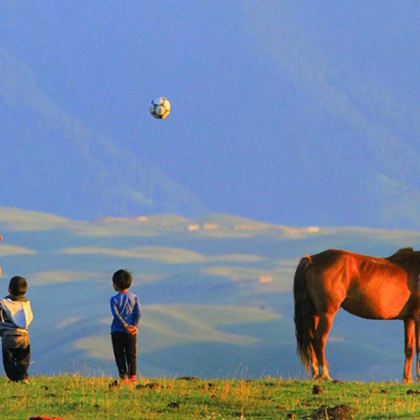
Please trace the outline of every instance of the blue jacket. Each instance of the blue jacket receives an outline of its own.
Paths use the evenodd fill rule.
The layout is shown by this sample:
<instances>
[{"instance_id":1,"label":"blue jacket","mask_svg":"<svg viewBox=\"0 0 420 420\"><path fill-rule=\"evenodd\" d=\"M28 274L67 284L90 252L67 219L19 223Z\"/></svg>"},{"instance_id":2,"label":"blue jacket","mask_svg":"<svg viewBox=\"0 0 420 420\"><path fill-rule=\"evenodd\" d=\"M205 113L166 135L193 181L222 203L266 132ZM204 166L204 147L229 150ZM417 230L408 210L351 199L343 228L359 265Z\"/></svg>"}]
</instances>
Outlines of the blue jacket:
<instances>
[{"instance_id":1,"label":"blue jacket","mask_svg":"<svg viewBox=\"0 0 420 420\"><path fill-rule=\"evenodd\" d=\"M141 309L139 299L134 293L128 292L126 293L119 293L112 297L111 296L110 302L111 310L113 317L111 328L111 333L118 332L127 332L123 325L127 325L137 326L141 317Z\"/></svg>"}]
</instances>

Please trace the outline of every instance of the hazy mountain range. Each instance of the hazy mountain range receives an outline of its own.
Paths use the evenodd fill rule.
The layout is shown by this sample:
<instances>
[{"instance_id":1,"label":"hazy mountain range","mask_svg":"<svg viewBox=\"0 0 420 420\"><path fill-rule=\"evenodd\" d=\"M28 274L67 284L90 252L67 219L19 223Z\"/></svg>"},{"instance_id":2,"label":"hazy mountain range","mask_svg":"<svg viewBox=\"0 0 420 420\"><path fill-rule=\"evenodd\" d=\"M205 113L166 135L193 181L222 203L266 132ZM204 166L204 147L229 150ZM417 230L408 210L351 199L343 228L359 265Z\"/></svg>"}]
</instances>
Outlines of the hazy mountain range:
<instances>
[{"instance_id":1,"label":"hazy mountain range","mask_svg":"<svg viewBox=\"0 0 420 420\"><path fill-rule=\"evenodd\" d=\"M0 49L0 87L2 100L0 118L0 152L4 159L0 169L1 187L0 195L2 204L37 210L45 210L64 215L71 215L86 218L95 218L106 214L113 215L133 214L139 212L184 210L187 215L200 209L199 201L191 192L166 176L155 166L131 153L122 146L94 132L64 112L41 91L31 76L31 71L5 50Z\"/></svg>"},{"instance_id":2,"label":"hazy mountain range","mask_svg":"<svg viewBox=\"0 0 420 420\"><path fill-rule=\"evenodd\" d=\"M418 229L420 225L419 109L418 104L419 25L415 25L416 5L330 4L319 7L302 2L213 2L205 4L190 1L164 6L131 1L99 2L36 0L29 2L4 1L0 6L0 181L0 205L47 212L79 219L173 212L186 216L201 217L210 212L232 213L280 224L335 226L361 226ZM162 94L173 101L173 114L164 122L153 120L147 113L149 100ZM226 12L221 23L220 7Z\"/></svg>"},{"instance_id":3,"label":"hazy mountain range","mask_svg":"<svg viewBox=\"0 0 420 420\"><path fill-rule=\"evenodd\" d=\"M134 218L108 218L93 222L85 222L44 213L29 212L10 208L0 208L0 232L5 238L0 245L0 257L4 275L0 282L2 295L7 294L8 279L15 274L26 275L30 284L29 296L36 316L31 328L33 357L32 374L79 373L93 375L115 375L109 334L111 318L108 299L114 292L111 285L112 272L122 267L132 270L135 280L132 290L140 296L143 309L142 327L140 337L140 370L144 376L260 377L272 375L286 378L305 377L295 352L293 316L292 285L294 271L300 257L333 247L376 256L390 256L397 248L419 245L420 232L378 229L346 228L290 227L263 223L230 215L215 214L196 219L173 215L141 216ZM333 376L340 379L369 380L401 380L403 364L403 326L401 321L368 321L341 312L332 331L328 352Z\"/></svg>"}]
</instances>

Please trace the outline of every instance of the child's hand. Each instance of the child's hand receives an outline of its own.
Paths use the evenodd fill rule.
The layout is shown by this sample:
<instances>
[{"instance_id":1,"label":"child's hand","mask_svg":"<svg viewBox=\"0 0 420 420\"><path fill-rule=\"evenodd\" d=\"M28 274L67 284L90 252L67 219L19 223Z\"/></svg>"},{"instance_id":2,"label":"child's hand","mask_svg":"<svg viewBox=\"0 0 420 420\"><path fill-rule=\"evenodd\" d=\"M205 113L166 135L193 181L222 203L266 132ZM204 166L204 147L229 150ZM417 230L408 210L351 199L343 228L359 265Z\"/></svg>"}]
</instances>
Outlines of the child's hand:
<instances>
[{"instance_id":1,"label":"child's hand","mask_svg":"<svg viewBox=\"0 0 420 420\"><path fill-rule=\"evenodd\" d=\"M136 326L128 325L126 328L127 332L132 335L136 335L138 332L138 327Z\"/></svg>"}]
</instances>

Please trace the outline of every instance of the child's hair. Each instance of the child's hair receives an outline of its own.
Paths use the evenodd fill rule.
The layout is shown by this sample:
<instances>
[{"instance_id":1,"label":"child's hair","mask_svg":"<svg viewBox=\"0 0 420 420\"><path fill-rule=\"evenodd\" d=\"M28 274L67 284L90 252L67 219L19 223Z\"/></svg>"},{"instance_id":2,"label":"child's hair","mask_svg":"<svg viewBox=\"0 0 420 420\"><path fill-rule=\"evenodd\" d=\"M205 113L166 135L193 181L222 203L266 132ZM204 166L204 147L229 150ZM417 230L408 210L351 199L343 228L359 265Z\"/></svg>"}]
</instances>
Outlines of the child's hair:
<instances>
[{"instance_id":1,"label":"child's hair","mask_svg":"<svg viewBox=\"0 0 420 420\"><path fill-rule=\"evenodd\" d=\"M27 281L24 277L20 276L15 276L13 277L12 277L9 283L9 293L14 296L18 297L20 296L24 296L27 291L28 287Z\"/></svg>"},{"instance_id":2,"label":"child's hair","mask_svg":"<svg viewBox=\"0 0 420 420\"><path fill-rule=\"evenodd\" d=\"M114 273L112 279L113 283L119 290L123 290L127 289L131 286L132 282L132 274L126 270L124 269L120 269Z\"/></svg>"}]
</instances>

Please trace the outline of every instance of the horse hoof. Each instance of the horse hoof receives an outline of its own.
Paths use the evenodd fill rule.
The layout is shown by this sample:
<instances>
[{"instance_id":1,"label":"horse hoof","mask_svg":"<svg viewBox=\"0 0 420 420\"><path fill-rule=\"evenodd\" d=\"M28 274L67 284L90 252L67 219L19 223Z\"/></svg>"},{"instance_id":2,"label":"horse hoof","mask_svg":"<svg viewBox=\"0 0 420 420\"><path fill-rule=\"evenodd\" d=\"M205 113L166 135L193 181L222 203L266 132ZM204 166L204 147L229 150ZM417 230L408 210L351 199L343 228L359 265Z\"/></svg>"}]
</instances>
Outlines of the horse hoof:
<instances>
[{"instance_id":1,"label":"horse hoof","mask_svg":"<svg viewBox=\"0 0 420 420\"><path fill-rule=\"evenodd\" d=\"M331 382L334 380L331 377L327 376L322 376L318 375L318 376L312 378L313 381Z\"/></svg>"}]
</instances>

